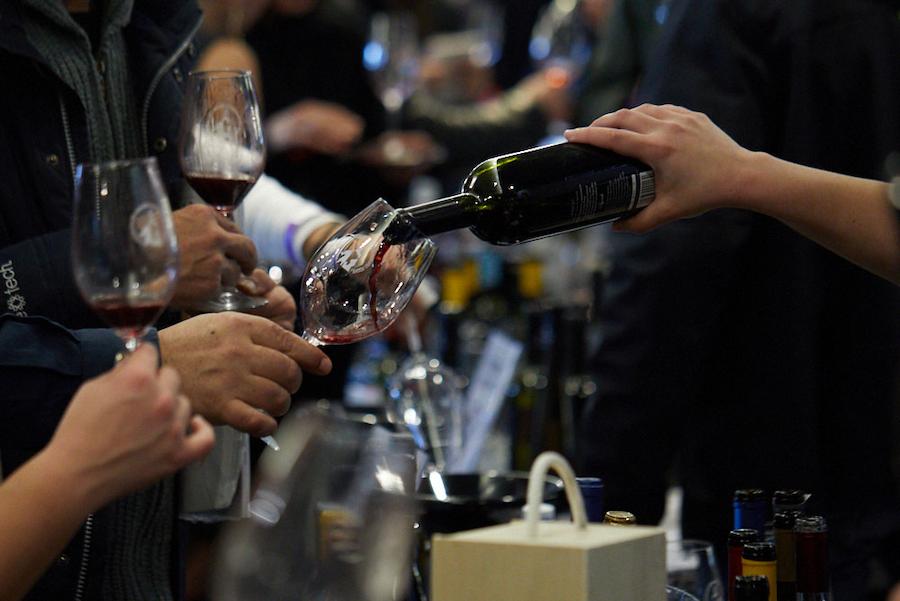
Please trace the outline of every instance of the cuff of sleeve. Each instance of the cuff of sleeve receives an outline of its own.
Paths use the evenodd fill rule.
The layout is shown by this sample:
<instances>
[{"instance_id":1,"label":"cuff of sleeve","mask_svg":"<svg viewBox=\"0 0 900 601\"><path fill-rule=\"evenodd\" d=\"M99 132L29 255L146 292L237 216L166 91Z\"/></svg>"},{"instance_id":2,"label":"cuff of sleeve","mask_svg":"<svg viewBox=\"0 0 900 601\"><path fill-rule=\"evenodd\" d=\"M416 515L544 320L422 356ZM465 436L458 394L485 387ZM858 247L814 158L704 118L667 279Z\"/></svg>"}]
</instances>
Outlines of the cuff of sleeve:
<instances>
[{"instance_id":1,"label":"cuff of sleeve","mask_svg":"<svg viewBox=\"0 0 900 601\"><path fill-rule=\"evenodd\" d=\"M306 220L301 224L293 224L289 225L285 232L285 242L286 252L292 263L301 269L305 268L306 260L303 250L304 243L311 234L320 226L330 223L341 223L347 219L335 213L324 213L311 219Z\"/></svg>"},{"instance_id":2,"label":"cuff of sleeve","mask_svg":"<svg viewBox=\"0 0 900 601\"><path fill-rule=\"evenodd\" d=\"M82 358L82 375L84 379L91 378L107 371L114 366L117 354L125 347L117 335L111 329L81 329L73 332L80 345Z\"/></svg>"}]
</instances>

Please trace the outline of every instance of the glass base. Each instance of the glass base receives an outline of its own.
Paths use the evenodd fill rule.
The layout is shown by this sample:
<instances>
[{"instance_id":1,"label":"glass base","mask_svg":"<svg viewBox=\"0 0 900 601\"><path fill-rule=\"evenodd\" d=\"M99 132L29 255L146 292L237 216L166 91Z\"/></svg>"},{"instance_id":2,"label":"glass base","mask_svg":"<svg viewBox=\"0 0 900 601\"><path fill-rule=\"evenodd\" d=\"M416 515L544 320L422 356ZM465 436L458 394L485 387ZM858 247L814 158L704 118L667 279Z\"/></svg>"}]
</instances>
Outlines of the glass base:
<instances>
[{"instance_id":1,"label":"glass base","mask_svg":"<svg viewBox=\"0 0 900 601\"><path fill-rule=\"evenodd\" d=\"M268 301L265 298L246 295L236 290L223 290L218 296L201 303L192 308L195 312L212 313L228 311L245 312L249 312L267 305Z\"/></svg>"}]
</instances>

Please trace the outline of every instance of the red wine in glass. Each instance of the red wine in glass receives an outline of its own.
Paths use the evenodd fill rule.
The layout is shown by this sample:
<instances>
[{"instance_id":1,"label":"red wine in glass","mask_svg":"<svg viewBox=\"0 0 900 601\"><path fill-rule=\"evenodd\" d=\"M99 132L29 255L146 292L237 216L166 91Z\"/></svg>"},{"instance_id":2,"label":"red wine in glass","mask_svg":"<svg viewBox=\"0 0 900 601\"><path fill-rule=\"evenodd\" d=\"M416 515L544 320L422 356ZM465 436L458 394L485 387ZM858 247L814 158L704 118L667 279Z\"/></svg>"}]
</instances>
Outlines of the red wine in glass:
<instances>
[{"instance_id":1,"label":"red wine in glass","mask_svg":"<svg viewBox=\"0 0 900 601\"><path fill-rule=\"evenodd\" d=\"M385 240L382 240L372 262L372 269L368 280L370 300L369 301L370 314L374 325L378 329L378 313L377 300L378 295L377 282L377 278L381 271L383 259L392 245Z\"/></svg>"},{"instance_id":2,"label":"red wine in glass","mask_svg":"<svg viewBox=\"0 0 900 601\"><path fill-rule=\"evenodd\" d=\"M258 101L249 72L236 70L193 71L188 78L186 94L182 107L181 133L179 143L179 159L185 179L204 201L215 208L222 216L233 220L233 213L262 174L265 161L265 148ZM249 311L263 306L268 302L262 297L245 295L232 286L221 288L216 296L191 308L196 312Z\"/></svg>"},{"instance_id":3,"label":"red wine in glass","mask_svg":"<svg viewBox=\"0 0 900 601\"><path fill-rule=\"evenodd\" d=\"M158 317L165 307L165 303L159 299L129 300L117 295L105 295L101 294L90 297L88 303L97 314L124 339L139 338Z\"/></svg>"},{"instance_id":4,"label":"red wine in glass","mask_svg":"<svg viewBox=\"0 0 900 601\"><path fill-rule=\"evenodd\" d=\"M74 278L84 300L116 333L124 342L128 352L135 350L141 337L160 314L173 295L178 275L178 247L169 203L155 157L77 166L73 207L72 252Z\"/></svg>"},{"instance_id":5,"label":"red wine in glass","mask_svg":"<svg viewBox=\"0 0 900 601\"><path fill-rule=\"evenodd\" d=\"M251 175L241 174L230 176L215 174L191 172L184 175L189 184L206 203L212 206L224 216L230 217L240 204L250 189L256 182L257 178Z\"/></svg>"}]
</instances>

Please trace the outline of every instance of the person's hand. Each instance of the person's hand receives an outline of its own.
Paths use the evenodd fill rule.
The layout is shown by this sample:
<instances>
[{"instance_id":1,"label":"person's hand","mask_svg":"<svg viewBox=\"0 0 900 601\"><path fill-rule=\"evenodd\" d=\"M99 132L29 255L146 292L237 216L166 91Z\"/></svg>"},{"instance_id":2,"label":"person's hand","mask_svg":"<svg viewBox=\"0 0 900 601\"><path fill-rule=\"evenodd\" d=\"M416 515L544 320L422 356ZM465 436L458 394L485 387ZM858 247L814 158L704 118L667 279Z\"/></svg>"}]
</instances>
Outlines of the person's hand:
<instances>
[{"instance_id":1,"label":"person's hand","mask_svg":"<svg viewBox=\"0 0 900 601\"><path fill-rule=\"evenodd\" d=\"M265 123L266 140L272 152L278 152L294 148L305 148L321 154L338 155L348 152L360 140L366 123L360 116L337 104L311 99L298 102L270 116Z\"/></svg>"},{"instance_id":2,"label":"person's hand","mask_svg":"<svg viewBox=\"0 0 900 601\"><path fill-rule=\"evenodd\" d=\"M888 595L886 601L900 601L900 583L897 583L891 590Z\"/></svg>"},{"instance_id":3,"label":"person's hand","mask_svg":"<svg viewBox=\"0 0 900 601\"><path fill-rule=\"evenodd\" d=\"M302 246L302 250L305 260L311 259L313 254L327 241L331 238L334 234L344 223L329 222L315 228L305 239Z\"/></svg>"},{"instance_id":4,"label":"person's hand","mask_svg":"<svg viewBox=\"0 0 900 601\"><path fill-rule=\"evenodd\" d=\"M623 109L600 117L588 127L566 131L567 141L594 145L643 161L655 171L656 198L651 204L631 218L615 223L614 230L641 232L677 219L695 216L714 208L729 206L739 194L744 177L743 168L748 164L751 153L736 143L705 115L672 105L659 106L646 104L634 109Z\"/></svg>"},{"instance_id":5,"label":"person's hand","mask_svg":"<svg viewBox=\"0 0 900 601\"><path fill-rule=\"evenodd\" d=\"M68 466L65 471L86 486L91 505L98 507L120 496L144 487L174 472L208 453L213 446L214 436L211 426L200 416L191 417L191 407L186 397L179 393L179 376L173 369L164 367L158 370L156 348L149 344L143 344L108 373L85 383L75 395L45 452L52 457L52 464Z\"/></svg>"},{"instance_id":6,"label":"person's hand","mask_svg":"<svg viewBox=\"0 0 900 601\"><path fill-rule=\"evenodd\" d=\"M221 216L209 205L193 204L172 213L179 249L179 277L174 297L170 303L174 308L187 309L214 296L221 285L232 286L237 282L241 272L248 273L252 272L257 262L256 249L252 241L240 232L235 224Z\"/></svg>"},{"instance_id":7,"label":"person's hand","mask_svg":"<svg viewBox=\"0 0 900 601\"><path fill-rule=\"evenodd\" d=\"M525 78L515 88L517 92L523 94L539 107L547 121L567 121L571 118L572 106L572 100L570 94L570 89L573 78L571 71L563 67L556 66L544 69Z\"/></svg>"},{"instance_id":8,"label":"person's hand","mask_svg":"<svg viewBox=\"0 0 900 601\"><path fill-rule=\"evenodd\" d=\"M263 297L269 302L265 305L252 311L253 314L269 319L288 331L293 332L297 314L297 308L293 296L282 286L277 285L269 276L265 270L258 268L247 278L243 278L238 285L238 289L248 294Z\"/></svg>"},{"instance_id":9,"label":"person's hand","mask_svg":"<svg viewBox=\"0 0 900 601\"><path fill-rule=\"evenodd\" d=\"M327 375L331 370L331 361L325 354L296 335L262 317L233 312L197 316L159 331L160 350L164 363L175 368L182 376L184 391L191 400L194 410L214 424L226 424L255 436L270 435L278 427L273 417L285 414L290 406L290 395L299 388L304 370L319 375Z\"/></svg>"}]
</instances>

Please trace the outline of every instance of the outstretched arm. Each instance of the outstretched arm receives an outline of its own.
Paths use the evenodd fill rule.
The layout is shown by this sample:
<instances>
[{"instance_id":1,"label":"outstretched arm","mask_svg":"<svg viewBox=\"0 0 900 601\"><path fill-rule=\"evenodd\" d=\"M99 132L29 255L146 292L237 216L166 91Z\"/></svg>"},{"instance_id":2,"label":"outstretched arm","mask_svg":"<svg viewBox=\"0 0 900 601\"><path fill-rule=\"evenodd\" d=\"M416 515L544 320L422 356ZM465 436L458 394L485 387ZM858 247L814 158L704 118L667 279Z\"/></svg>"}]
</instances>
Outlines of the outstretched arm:
<instances>
[{"instance_id":1,"label":"outstretched arm","mask_svg":"<svg viewBox=\"0 0 900 601\"><path fill-rule=\"evenodd\" d=\"M780 220L807 237L880 276L900 284L900 225L889 203L889 185L883 182L846 176L799 165L741 147L703 114L672 105L660 106L646 104L634 109L625 109L599 117L591 126L568 131L566 136L569 141L596 145L642 160L653 168L656 174L656 200L642 212L616 225L618 230L642 232L677 219L695 216L712 209L726 207L753 210Z\"/></svg>"}]
</instances>

